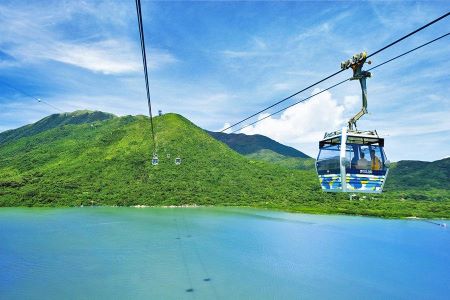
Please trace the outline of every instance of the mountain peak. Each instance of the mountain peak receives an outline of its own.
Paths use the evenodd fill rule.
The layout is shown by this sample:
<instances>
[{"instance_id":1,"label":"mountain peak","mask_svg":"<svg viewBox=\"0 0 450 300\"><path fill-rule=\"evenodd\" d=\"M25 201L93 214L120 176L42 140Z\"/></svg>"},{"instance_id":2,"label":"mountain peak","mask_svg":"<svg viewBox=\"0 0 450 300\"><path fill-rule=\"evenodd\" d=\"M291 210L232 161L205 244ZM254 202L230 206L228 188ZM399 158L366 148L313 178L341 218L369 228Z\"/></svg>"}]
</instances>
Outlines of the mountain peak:
<instances>
[{"instance_id":1,"label":"mountain peak","mask_svg":"<svg viewBox=\"0 0 450 300\"><path fill-rule=\"evenodd\" d=\"M100 111L84 110L75 110L77 111L69 112L65 112L63 113L50 115L49 117L57 115L62 117L65 116L75 117L84 116L90 116L95 118L93 119L103 120L106 116L108 120L110 118L117 117L113 114Z\"/></svg>"},{"instance_id":2,"label":"mountain peak","mask_svg":"<svg viewBox=\"0 0 450 300\"><path fill-rule=\"evenodd\" d=\"M5 143L11 141L20 139L20 138L29 136L64 125L89 123L107 120L117 117L115 115L99 111L81 110L77 110L77 111L54 114L48 116L40 120L35 123L23 126L16 129L10 130L0 133L0 143Z\"/></svg>"}]
</instances>

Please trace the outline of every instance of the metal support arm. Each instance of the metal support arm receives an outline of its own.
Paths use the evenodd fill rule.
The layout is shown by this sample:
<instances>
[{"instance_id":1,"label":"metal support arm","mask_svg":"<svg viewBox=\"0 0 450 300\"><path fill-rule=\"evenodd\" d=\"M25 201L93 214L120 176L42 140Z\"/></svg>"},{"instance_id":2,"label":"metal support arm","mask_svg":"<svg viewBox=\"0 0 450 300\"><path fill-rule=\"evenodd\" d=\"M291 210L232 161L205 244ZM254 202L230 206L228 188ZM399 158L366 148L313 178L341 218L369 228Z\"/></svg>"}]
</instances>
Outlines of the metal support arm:
<instances>
[{"instance_id":1,"label":"metal support arm","mask_svg":"<svg viewBox=\"0 0 450 300\"><path fill-rule=\"evenodd\" d=\"M367 91L366 78L371 76L370 72L364 71L360 72L363 73L369 73L367 74L362 74L358 77L357 78L353 77L352 80L359 79L360 85L361 85L362 95L362 107L360 111L348 121L348 128L351 130L356 129L356 123L363 115L368 113L367 108Z\"/></svg>"},{"instance_id":2,"label":"metal support arm","mask_svg":"<svg viewBox=\"0 0 450 300\"><path fill-rule=\"evenodd\" d=\"M367 56L366 51L361 53L353 56L352 61L349 60L341 64L341 69L347 69L351 67L353 71L353 76L350 80L359 80L362 92L362 109L354 116L348 121L348 126L349 130L356 129L356 123L364 114L368 113L367 108L367 89L366 78L371 77L371 73L367 71L363 71L362 68L366 60ZM372 62L368 61L369 65Z\"/></svg>"}]
</instances>

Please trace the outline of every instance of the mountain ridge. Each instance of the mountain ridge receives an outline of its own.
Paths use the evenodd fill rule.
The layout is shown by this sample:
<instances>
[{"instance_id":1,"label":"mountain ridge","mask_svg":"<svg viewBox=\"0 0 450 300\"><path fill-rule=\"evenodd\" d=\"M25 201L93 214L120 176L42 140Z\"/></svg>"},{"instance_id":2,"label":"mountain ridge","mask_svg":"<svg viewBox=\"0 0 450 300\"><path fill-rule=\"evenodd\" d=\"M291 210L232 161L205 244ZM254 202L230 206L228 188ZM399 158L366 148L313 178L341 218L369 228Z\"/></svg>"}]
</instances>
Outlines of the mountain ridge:
<instances>
[{"instance_id":1,"label":"mountain ridge","mask_svg":"<svg viewBox=\"0 0 450 300\"><path fill-rule=\"evenodd\" d=\"M81 110L76 111L50 115L34 123L22 126L21 127L0 132L0 144L16 140L22 137L30 136L44 131L53 128L64 125L90 123L118 117L112 114L99 111Z\"/></svg>"},{"instance_id":2,"label":"mountain ridge","mask_svg":"<svg viewBox=\"0 0 450 300\"><path fill-rule=\"evenodd\" d=\"M207 131L211 136L220 141L226 144L231 148L239 153L245 155L252 154L264 149L270 150L274 152L288 157L303 158L310 158L309 156L302 152L294 148L280 143L266 136L258 134L252 135L248 135L241 133L236 134L232 133L217 132Z\"/></svg>"}]
</instances>

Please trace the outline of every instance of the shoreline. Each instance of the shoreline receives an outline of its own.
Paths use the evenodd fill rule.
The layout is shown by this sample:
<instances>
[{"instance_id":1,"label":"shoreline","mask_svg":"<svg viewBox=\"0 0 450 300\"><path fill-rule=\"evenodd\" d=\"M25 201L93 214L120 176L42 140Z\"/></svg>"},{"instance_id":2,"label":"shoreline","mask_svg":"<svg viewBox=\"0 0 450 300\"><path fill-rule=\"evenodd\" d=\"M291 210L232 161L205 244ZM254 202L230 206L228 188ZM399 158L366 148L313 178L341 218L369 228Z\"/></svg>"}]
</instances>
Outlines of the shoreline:
<instances>
[{"instance_id":1,"label":"shoreline","mask_svg":"<svg viewBox=\"0 0 450 300\"><path fill-rule=\"evenodd\" d=\"M0 210L3 208L7 209L16 208L38 209L79 208L135 208L139 209L152 208L221 208L243 208L265 210L269 211L302 214L329 216L349 216L373 218L383 219L412 220L429 222L444 227L448 227L448 224L434 223L431 220L440 221L446 221L450 222L450 217L430 217L430 218L414 216L384 216L373 214L362 214L339 212L328 212L319 211L283 208L252 206L215 205L184 204L180 205L147 205L139 204L137 205L128 206L110 205L91 205L69 206L31 206L33 207L25 206L0 206Z\"/></svg>"},{"instance_id":2,"label":"shoreline","mask_svg":"<svg viewBox=\"0 0 450 300\"><path fill-rule=\"evenodd\" d=\"M206 206L194 204L184 204L182 205L167 205L159 206L141 205L124 206L122 207L139 208L189 208L208 207L215 207L213 206Z\"/></svg>"}]
</instances>

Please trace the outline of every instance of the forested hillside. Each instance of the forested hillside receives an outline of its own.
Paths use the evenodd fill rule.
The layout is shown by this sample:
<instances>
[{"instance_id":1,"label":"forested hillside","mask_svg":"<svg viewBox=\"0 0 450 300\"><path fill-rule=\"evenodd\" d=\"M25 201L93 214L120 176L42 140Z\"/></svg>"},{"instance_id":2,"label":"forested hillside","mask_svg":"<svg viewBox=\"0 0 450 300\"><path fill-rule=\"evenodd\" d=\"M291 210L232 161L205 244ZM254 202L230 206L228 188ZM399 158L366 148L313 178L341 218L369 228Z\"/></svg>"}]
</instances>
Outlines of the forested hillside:
<instances>
[{"instance_id":1,"label":"forested hillside","mask_svg":"<svg viewBox=\"0 0 450 300\"><path fill-rule=\"evenodd\" d=\"M68 206L91 205L229 205L263 207L306 212L359 214L392 217L410 216L439 217L450 217L449 189L433 189L416 199L410 195L418 195L416 191L398 190L394 185L385 194L362 197L357 201L350 201L347 194L328 194L321 191L314 171L293 169L243 156L213 138L203 130L181 116L174 114L167 114L154 119L156 135L157 151L161 161L158 166L151 166L151 141L149 119L143 116L116 117L98 112L77 112L70 114L53 115L36 123L8 132L0 145L0 206ZM173 160L178 156L182 158L182 165L176 165ZM85 121L69 122L78 118Z\"/></svg>"}]
</instances>

